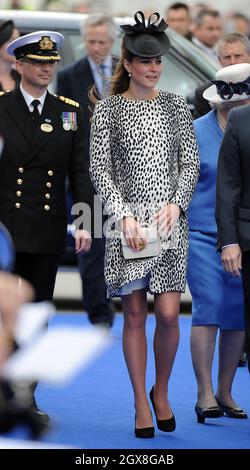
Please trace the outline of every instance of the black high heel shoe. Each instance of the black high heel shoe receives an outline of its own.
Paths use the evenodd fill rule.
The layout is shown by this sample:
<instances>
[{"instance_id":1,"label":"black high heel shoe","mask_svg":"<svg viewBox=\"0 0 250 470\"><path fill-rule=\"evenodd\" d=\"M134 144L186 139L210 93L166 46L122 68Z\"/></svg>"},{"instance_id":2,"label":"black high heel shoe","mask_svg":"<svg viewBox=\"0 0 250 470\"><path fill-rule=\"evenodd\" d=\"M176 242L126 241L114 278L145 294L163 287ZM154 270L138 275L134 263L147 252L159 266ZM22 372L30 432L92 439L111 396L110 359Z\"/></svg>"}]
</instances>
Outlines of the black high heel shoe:
<instances>
[{"instance_id":1,"label":"black high heel shoe","mask_svg":"<svg viewBox=\"0 0 250 470\"><path fill-rule=\"evenodd\" d=\"M135 425L135 429L134 432L136 437L139 438L153 438L154 436L154 431L155 433L154 427L138 428L136 428L136 424ZM136 414L135 415L135 423L136 423Z\"/></svg>"},{"instance_id":2,"label":"black high heel shoe","mask_svg":"<svg viewBox=\"0 0 250 470\"><path fill-rule=\"evenodd\" d=\"M238 407L235 407L235 408L227 406L220 401L216 398L218 404L224 413L229 417L239 419L247 419L248 417L244 410Z\"/></svg>"},{"instance_id":3,"label":"black high heel shoe","mask_svg":"<svg viewBox=\"0 0 250 470\"><path fill-rule=\"evenodd\" d=\"M157 417L154 400L154 386L153 386L150 392L150 399L153 407L157 422L157 425L158 429L164 432L172 432L175 430L176 426L176 424L174 414L173 415L170 419L159 420Z\"/></svg>"},{"instance_id":4,"label":"black high heel shoe","mask_svg":"<svg viewBox=\"0 0 250 470\"><path fill-rule=\"evenodd\" d=\"M205 423L205 418L218 418L223 416L223 411L219 406L205 407L200 407L197 403L195 406L195 410L197 417L197 422L202 424Z\"/></svg>"}]
</instances>

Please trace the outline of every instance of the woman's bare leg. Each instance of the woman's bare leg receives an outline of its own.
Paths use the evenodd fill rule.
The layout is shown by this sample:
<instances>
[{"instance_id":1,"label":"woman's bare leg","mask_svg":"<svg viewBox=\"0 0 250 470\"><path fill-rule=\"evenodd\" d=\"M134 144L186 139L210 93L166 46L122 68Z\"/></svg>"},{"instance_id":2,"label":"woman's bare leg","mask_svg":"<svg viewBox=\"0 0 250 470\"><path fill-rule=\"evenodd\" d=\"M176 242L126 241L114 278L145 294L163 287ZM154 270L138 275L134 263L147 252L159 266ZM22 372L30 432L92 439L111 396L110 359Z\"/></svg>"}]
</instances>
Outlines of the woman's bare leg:
<instances>
[{"instance_id":1,"label":"woman's bare leg","mask_svg":"<svg viewBox=\"0 0 250 470\"><path fill-rule=\"evenodd\" d=\"M231 393L233 380L236 372L245 337L245 332L240 330L221 330L220 336L219 349L219 362L218 385L216 395L221 402L227 406L234 408L238 406L233 399Z\"/></svg>"},{"instance_id":2,"label":"woman's bare leg","mask_svg":"<svg viewBox=\"0 0 250 470\"><path fill-rule=\"evenodd\" d=\"M191 329L191 351L193 366L197 382L198 392L198 396L197 401L200 407L204 408L205 407L217 406L217 403L214 394L212 382L212 366L216 341L216 338L218 327L214 325L208 325L206 326L193 326Z\"/></svg>"},{"instance_id":3,"label":"woman's bare leg","mask_svg":"<svg viewBox=\"0 0 250 470\"><path fill-rule=\"evenodd\" d=\"M147 357L147 343L145 330L147 314L147 294L146 289L142 289L133 292L133 293L122 297L122 308L124 317L123 340L123 350L126 363L133 388L134 394L134 401L136 413L136 428L144 428L153 426L152 419L147 397L145 384Z\"/></svg>"},{"instance_id":4,"label":"woman's bare leg","mask_svg":"<svg viewBox=\"0 0 250 470\"><path fill-rule=\"evenodd\" d=\"M168 382L171 373L179 342L179 328L178 317L180 305L180 292L167 292L169 293L155 294L155 301L156 329L155 331L154 344L154 349L156 373L156 377L154 389L154 399L156 410L157 418L161 420L172 418L172 412L168 402Z\"/></svg>"}]
</instances>

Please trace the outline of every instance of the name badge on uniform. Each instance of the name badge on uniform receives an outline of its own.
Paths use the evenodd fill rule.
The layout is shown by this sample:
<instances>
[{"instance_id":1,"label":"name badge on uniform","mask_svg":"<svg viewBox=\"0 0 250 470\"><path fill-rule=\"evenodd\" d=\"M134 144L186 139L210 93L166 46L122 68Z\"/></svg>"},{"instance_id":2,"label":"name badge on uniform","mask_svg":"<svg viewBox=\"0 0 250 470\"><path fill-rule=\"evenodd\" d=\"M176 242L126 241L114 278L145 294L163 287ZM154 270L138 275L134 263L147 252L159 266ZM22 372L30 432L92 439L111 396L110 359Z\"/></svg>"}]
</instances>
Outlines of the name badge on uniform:
<instances>
[{"instance_id":1,"label":"name badge on uniform","mask_svg":"<svg viewBox=\"0 0 250 470\"><path fill-rule=\"evenodd\" d=\"M62 121L63 129L67 131L72 130L72 131L76 131L78 129L77 122L77 113L73 112L63 112L62 115Z\"/></svg>"},{"instance_id":2,"label":"name badge on uniform","mask_svg":"<svg viewBox=\"0 0 250 470\"><path fill-rule=\"evenodd\" d=\"M53 131L53 127L52 125L45 122L46 123L42 123L41 126L40 125L42 131L45 132L49 133Z\"/></svg>"}]
</instances>

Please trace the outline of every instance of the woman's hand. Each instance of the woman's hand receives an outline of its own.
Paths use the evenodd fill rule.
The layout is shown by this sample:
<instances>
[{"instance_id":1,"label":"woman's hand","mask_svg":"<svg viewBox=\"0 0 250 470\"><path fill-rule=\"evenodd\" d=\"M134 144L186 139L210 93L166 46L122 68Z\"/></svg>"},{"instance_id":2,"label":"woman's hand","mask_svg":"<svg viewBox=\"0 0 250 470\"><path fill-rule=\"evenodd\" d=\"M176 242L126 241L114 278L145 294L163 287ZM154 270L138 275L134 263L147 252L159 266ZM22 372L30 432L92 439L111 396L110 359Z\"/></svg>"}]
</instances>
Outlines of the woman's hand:
<instances>
[{"instance_id":1,"label":"woman's hand","mask_svg":"<svg viewBox=\"0 0 250 470\"><path fill-rule=\"evenodd\" d=\"M121 223L123 233L129 247L136 251L141 251L146 246L147 242L144 236L143 237L142 229L140 225L134 218L134 217L129 216L129 217L124 217Z\"/></svg>"},{"instance_id":2,"label":"woman's hand","mask_svg":"<svg viewBox=\"0 0 250 470\"><path fill-rule=\"evenodd\" d=\"M156 224L158 228L159 234L166 237L170 235L176 223L179 218L181 211L180 207L176 204L167 204L157 213L156 213L154 217L154 221Z\"/></svg>"}]
</instances>

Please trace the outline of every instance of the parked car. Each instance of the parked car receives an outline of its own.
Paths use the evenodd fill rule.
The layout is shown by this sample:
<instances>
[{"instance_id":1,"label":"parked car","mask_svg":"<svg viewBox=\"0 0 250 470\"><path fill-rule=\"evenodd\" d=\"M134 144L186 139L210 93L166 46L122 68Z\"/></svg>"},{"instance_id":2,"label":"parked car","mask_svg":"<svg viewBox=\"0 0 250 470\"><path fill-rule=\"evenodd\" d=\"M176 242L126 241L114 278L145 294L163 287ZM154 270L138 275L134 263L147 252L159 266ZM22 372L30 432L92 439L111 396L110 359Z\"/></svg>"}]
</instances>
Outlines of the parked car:
<instances>
[{"instance_id":1,"label":"parked car","mask_svg":"<svg viewBox=\"0 0 250 470\"><path fill-rule=\"evenodd\" d=\"M190 100L194 92L195 88L203 82L214 78L218 66L193 44L173 31L168 28L168 34L171 41L171 47L165 59L165 67L159 85L160 88L181 94L185 97ZM22 35L37 30L55 30L61 33L65 36L65 41L62 53L62 62L60 65L61 69L77 60L85 54L83 42L81 38L81 28L86 15L82 14L72 13L47 12L18 10L0 10L0 19L5 20L13 18ZM124 17L115 19L118 29L120 24L129 23L133 23L134 19ZM113 50L114 55L119 55L120 45L120 38L118 37Z\"/></svg>"}]
</instances>

